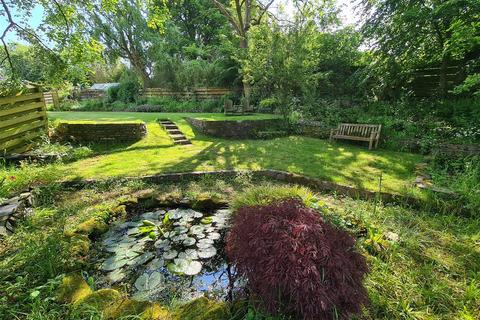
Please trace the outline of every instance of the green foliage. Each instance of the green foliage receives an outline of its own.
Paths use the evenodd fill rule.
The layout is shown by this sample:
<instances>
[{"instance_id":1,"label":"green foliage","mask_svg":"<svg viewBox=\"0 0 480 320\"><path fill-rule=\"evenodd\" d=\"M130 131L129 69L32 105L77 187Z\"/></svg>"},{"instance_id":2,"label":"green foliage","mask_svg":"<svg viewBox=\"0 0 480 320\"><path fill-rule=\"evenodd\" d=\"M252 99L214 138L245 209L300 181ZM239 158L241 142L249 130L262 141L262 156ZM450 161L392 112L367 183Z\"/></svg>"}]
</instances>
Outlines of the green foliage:
<instances>
[{"instance_id":1,"label":"green foliage","mask_svg":"<svg viewBox=\"0 0 480 320\"><path fill-rule=\"evenodd\" d=\"M306 118L318 120L325 128L334 127L343 122L382 124L381 147L388 149L428 153L440 143L478 143L480 136L478 124L480 120L480 100L476 98L460 98L455 100L431 101L403 100L392 102L358 102L323 99L306 106L303 110Z\"/></svg>"},{"instance_id":2,"label":"green foliage","mask_svg":"<svg viewBox=\"0 0 480 320\"><path fill-rule=\"evenodd\" d=\"M118 100L123 101L121 102L127 103L136 102L140 92L141 85L137 77L134 73L130 72L126 72L122 77L119 84L117 94Z\"/></svg>"},{"instance_id":3,"label":"green foliage","mask_svg":"<svg viewBox=\"0 0 480 320\"><path fill-rule=\"evenodd\" d=\"M242 193L237 195L233 200L231 206L234 211L242 207L255 206L264 206L276 201L285 199L296 198L300 199L306 206L310 207L316 200L316 198L312 191L305 187L296 185L292 186L279 186L271 184L264 184L264 185L253 187Z\"/></svg>"},{"instance_id":4,"label":"green foliage","mask_svg":"<svg viewBox=\"0 0 480 320\"><path fill-rule=\"evenodd\" d=\"M471 59L479 40L478 23L480 8L479 2L475 0L460 1L452 0L439 1L407 0L382 0L374 3L367 1L362 2L367 19L362 28L363 33L367 38L376 43L371 71L376 76L370 77L376 96L383 98L397 98L402 92L402 87L408 84L411 76L418 67L432 66L441 67L438 91L443 96L447 94L447 66L453 61L459 61L463 64Z\"/></svg>"},{"instance_id":5,"label":"green foliage","mask_svg":"<svg viewBox=\"0 0 480 320\"><path fill-rule=\"evenodd\" d=\"M473 213L474 216L478 216L476 213L480 212L480 156L466 156L462 154L448 154L440 151L435 154L429 171L436 186L443 186L459 194L452 202L459 213L463 210ZM442 201L439 195L431 194L432 200Z\"/></svg>"},{"instance_id":6,"label":"green foliage","mask_svg":"<svg viewBox=\"0 0 480 320\"><path fill-rule=\"evenodd\" d=\"M120 86L114 86L107 89L106 100L108 103L112 103L118 100L119 100L119 94Z\"/></svg>"}]
</instances>

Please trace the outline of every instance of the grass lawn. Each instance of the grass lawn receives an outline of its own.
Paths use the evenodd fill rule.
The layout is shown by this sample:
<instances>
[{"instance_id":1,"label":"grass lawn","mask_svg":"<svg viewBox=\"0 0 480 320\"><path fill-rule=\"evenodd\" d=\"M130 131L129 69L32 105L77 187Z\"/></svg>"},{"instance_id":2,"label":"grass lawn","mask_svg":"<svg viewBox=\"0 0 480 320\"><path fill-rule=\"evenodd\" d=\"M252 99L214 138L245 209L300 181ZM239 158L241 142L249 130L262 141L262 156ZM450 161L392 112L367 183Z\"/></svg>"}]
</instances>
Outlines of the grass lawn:
<instances>
[{"instance_id":1,"label":"grass lawn","mask_svg":"<svg viewBox=\"0 0 480 320\"><path fill-rule=\"evenodd\" d=\"M226 119L236 120L265 118L270 115L238 116L226 117L222 114L137 113L122 112L49 112L50 119L82 121L89 120L110 121L142 120L147 122L148 134L146 138L135 143L118 145L93 145L92 147L99 155L58 167L65 172L67 178L104 178L114 176L127 176L144 175L165 172L176 172L200 170L233 169L255 169L268 168L288 171L347 185L373 190L377 190L380 173L383 177L383 190L400 193L410 188L414 179L414 165L422 160L422 156L406 153L378 150L369 152L366 147L340 143L331 144L327 141L313 138L294 136L265 140L226 140L195 134L183 117L188 116L217 120ZM174 146L171 140L155 121L158 118L168 118L176 123L192 142L193 146Z\"/></svg>"},{"instance_id":2,"label":"grass lawn","mask_svg":"<svg viewBox=\"0 0 480 320\"><path fill-rule=\"evenodd\" d=\"M401 320L411 319L426 320L477 319L480 306L480 253L478 243L480 239L480 221L448 214L440 215L414 210L395 205L376 205L371 202L320 194L318 203L322 214L341 228L345 228L357 238L357 246L367 260L370 270L365 282L370 302L361 318L367 320L390 319ZM137 190L154 187L161 194L189 196L206 193L223 197L230 201L239 193L259 185L262 181L250 181L247 176L230 179L206 179L196 182L156 185L137 183L118 184L114 182L72 192L59 189L52 185L37 191L38 201L33 214L29 215L13 235L0 242L0 319L33 319L37 320L64 319L74 320L87 319L104 319L97 309L75 310L55 301L56 291L62 275L72 272L82 272L88 275L94 275L98 267L95 263L96 251L79 251L78 243L64 236L64 230L73 228L90 217L102 215L105 208ZM389 231L399 236L396 240L384 240ZM163 305L168 308L175 307L175 300L171 305ZM284 318L268 317L273 320L284 320Z\"/></svg>"}]
</instances>

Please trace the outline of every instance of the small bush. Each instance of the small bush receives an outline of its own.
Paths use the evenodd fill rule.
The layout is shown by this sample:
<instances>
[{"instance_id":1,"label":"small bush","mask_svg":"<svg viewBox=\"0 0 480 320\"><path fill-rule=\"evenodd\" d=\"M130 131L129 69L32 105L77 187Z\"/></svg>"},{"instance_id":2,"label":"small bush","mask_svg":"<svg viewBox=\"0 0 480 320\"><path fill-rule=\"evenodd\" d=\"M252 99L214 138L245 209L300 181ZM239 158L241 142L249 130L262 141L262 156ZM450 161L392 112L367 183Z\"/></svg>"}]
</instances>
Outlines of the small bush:
<instances>
[{"instance_id":1,"label":"small bush","mask_svg":"<svg viewBox=\"0 0 480 320\"><path fill-rule=\"evenodd\" d=\"M94 99L90 100L82 101L79 109L83 111L108 111L107 109L107 105L103 100L97 99Z\"/></svg>"},{"instance_id":2,"label":"small bush","mask_svg":"<svg viewBox=\"0 0 480 320\"><path fill-rule=\"evenodd\" d=\"M115 87L110 87L107 91L107 102L110 103L111 103L118 100L119 86L113 86Z\"/></svg>"},{"instance_id":3,"label":"small bush","mask_svg":"<svg viewBox=\"0 0 480 320\"><path fill-rule=\"evenodd\" d=\"M132 72L127 72L123 75L118 87L117 100L121 101L125 103L135 102L139 96L141 85L136 75Z\"/></svg>"},{"instance_id":4,"label":"small bush","mask_svg":"<svg viewBox=\"0 0 480 320\"><path fill-rule=\"evenodd\" d=\"M362 283L367 270L365 258L354 250L355 241L347 232L338 229L323 220L318 212L303 206L299 200L291 199L273 203L267 206L243 207L239 209L233 219L233 226L227 237L226 250L227 256L235 266L239 276L246 279L248 288L255 298L259 298L266 310L273 314L282 313L300 319L328 319L339 318L346 319L349 315L361 312L361 306L367 302L367 293Z\"/></svg>"},{"instance_id":5,"label":"small bush","mask_svg":"<svg viewBox=\"0 0 480 320\"><path fill-rule=\"evenodd\" d=\"M251 188L247 191L236 196L233 200L231 206L234 211L242 207L255 206L263 206L279 200L295 198L300 200L308 207L312 206L316 199L316 198L312 191L305 187L296 185L294 186L278 186L271 184L265 184Z\"/></svg>"},{"instance_id":6,"label":"small bush","mask_svg":"<svg viewBox=\"0 0 480 320\"><path fill-rule=\"evenodd\" d=\"M260 101L259 104L258 112L265 113L271 113L275 111L279 106L279 102L277 98L268 98Z\"/></svg>"}]
</instances>

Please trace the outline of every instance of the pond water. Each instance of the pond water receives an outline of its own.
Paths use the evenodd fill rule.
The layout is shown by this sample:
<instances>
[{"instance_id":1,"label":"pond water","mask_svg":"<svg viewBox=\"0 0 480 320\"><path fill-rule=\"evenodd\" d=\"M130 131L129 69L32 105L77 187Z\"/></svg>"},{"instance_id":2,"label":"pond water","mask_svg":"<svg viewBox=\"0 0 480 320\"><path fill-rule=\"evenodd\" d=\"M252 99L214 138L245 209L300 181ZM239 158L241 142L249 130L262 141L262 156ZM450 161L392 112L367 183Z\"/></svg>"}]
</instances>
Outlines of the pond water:
<instances>
[{"instance_id":1,"label":"pond water","mask_svg":"<svg viewBox=\"0 0 480 320\"><path fill-rule=\"evenodd\" d=\"M137 215L132 220L115 223L102 239L100 248L102 252L100 286L123 286L131 293L132 297L138 300L159 301L169 301L173 299L181 301L187 301L205 295L217 299L225 299L229 293L232 279L230 269L226 263L223 250L225 233L228 227L228 222L231 212L226 209L222 209L207 213L185 208L175 209L157 209Z\"/></svg>"}]
</instances>

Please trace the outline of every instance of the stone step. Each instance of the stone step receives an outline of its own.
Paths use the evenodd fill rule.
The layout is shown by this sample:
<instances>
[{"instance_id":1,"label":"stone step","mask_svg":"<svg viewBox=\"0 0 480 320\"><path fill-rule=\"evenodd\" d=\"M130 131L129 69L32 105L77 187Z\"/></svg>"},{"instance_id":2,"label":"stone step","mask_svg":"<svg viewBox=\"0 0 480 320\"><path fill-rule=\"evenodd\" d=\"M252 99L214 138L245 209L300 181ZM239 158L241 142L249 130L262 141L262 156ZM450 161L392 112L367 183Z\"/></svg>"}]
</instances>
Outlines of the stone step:
<instances>
[{"instance_id":1,"label":"stone step","mask_svg":"<svg viewBox=\"0 0 480 320\"><path fill-rule=\"evenodd\" d=\"M175 135L170 135L170 137L174 140L186 140L186 137L182 134L177 134Z\"/></svg>"},{"instance_id":2,"label":"stone step","mask_svg":"<svg viewBox=\"0 0 480 320\"><path fill-rule=\"evenodd\" d=\"M174 129L178 130L178 127L174 124L170 125L164 125L163 127L168 130L169 129Z\"/></svg>"},{"instance_id":3,"label":"stone step","mask_svg":"<svg viewBox=\"0 0 480 320\"><path fill-rule=\"evenodd\" d=\"M168 134L171 135L183 134L180 130L176 129L167 129Z\"/></svg>"},{"instance_id":4,"label":"stone step","mask_svg":"<svg viewBox=\"0 0 480 320\"><path fill-rule=\"evenodd\" d=\"M192 144L189 140L185 139L183 140L175 140L174 143L176 145L190 145Z\"/></svg>"}]
</instances>

